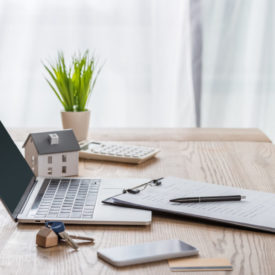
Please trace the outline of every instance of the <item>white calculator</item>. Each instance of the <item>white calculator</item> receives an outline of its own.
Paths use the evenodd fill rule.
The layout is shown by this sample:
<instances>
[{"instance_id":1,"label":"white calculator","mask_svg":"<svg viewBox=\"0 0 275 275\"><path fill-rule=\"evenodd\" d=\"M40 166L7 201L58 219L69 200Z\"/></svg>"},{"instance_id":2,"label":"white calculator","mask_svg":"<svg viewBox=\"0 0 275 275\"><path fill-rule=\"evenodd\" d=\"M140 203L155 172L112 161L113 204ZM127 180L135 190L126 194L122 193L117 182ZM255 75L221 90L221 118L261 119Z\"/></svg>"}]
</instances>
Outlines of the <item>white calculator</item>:
<instances>
[{"instance_id":1,"label":"white calculator","mask_svg":"<svg viewBox=\"0 0 275 275\"><path fill-rule=\"evenodd\" d=\"M80 158L88 159L112 161L129 163L138 164L143 162L151 158L156 155L160 150L155 148L142 146L125 145L113 143L105 142L83 141L79 143L81 149L79 153Z\"/></svg>"}]
</instances>

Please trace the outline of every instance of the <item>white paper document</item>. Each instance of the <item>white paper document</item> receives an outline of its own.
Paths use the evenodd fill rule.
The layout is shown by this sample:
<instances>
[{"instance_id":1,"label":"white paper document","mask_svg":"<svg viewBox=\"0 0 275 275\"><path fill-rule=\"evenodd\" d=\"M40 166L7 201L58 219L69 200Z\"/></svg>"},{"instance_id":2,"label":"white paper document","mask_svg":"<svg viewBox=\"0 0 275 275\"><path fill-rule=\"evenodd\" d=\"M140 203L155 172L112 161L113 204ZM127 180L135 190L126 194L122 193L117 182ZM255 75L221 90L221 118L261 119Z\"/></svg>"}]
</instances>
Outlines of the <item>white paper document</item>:
<instances>
[{"instance_id":1,"label":"white paper document","mask_svg":"<svg viewBox=\"0 0 275 275\"><path fill-rule=\"evenodd\" d=\"M160 186L153 186L149 185L143 190L136 194L125 193L112 198L117 203L130 206L134 206L158 211L200 218L227 223L268 231L275 232L275 194L244 189L188 180L177 178L164 178ZM215 202L187 203L181 203L169 202L169 200L181 197L208 196L218 196L221 195L241 195L246 196L246 199L239 201Z\"/></svg>"}]
</instances>

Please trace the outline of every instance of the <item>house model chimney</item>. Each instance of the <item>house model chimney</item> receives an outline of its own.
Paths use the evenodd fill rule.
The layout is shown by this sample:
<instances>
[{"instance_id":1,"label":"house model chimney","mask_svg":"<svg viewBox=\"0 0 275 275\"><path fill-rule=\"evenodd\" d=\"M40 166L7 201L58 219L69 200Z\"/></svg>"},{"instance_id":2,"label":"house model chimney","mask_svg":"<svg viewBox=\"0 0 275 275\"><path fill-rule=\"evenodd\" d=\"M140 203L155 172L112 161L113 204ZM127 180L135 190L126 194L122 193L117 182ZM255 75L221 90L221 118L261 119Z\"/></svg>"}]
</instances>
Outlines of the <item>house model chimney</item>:
<instances>
[{"instance_id":1,"label":"house model chimney","mask_svg":"<svg viewBox=\"0 0 275 275\"><path fill-rule=\"evenodd\" d=\"M59 136L55 133L53 134L49 134L49 141L51 145L54 145L59 143Z\"/></svg>"}]
</instances>

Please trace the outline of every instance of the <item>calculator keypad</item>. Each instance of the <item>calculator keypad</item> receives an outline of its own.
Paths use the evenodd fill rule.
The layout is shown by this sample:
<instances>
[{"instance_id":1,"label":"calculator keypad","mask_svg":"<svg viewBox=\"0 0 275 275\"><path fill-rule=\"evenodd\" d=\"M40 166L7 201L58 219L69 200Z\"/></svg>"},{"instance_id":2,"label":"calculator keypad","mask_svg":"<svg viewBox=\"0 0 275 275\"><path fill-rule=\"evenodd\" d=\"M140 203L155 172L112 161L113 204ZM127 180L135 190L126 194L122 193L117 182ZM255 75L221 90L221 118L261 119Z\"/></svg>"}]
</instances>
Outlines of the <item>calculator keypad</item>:
<instances>
[{"instance_id":1,"label":"calculator keypad","mask_svg":"<svg viewBox=\"0 0 275 275\"><path fill-rule=\"evenodd\" d=\"M85 158L92 159L96 159L118 161L133 163L138 163L142 162L155 155L159 150L151 147L139 146L132 146L117 144L109 143L105 143L91 142L81 146L80 157Z\"/></svg>"}]
</instances>

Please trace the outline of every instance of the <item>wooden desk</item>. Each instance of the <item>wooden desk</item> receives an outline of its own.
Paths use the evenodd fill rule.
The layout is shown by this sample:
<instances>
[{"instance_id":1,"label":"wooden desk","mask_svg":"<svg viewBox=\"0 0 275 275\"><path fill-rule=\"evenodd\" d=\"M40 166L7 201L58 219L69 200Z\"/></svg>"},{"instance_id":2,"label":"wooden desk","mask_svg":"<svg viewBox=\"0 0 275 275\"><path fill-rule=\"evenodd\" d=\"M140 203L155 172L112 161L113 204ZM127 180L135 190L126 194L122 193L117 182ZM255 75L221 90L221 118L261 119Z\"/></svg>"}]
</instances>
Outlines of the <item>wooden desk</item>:
<instances>
[{"instance_id":1,"label":"wooden desk","mask_svg":"<svg viewBox=\"0 0 275 275\"><path fill-rule=\"evenodd\" d=\"M141 141L237 141L272 142L261 130L254 128L178 128L107 128L109 129L102 128L97 129L91 129L89 133L89 138L93 140L110 141L108 140L119 141L134 141L132 142ZM27 137L29 133L34 132L47 131L54 130L50 128L46 129L37 128L35 129L26 128L22 129L19 128L15 129L9 129L9 131L15 140L22 141Z\"/></svg>"},{"instance_id":2,"label":"wooden desk","mask_svg":"<svg viewBox=\"0 0 275 275\"><path fill-rule=\"evenodd\" d=\"M232 262L234 269L232 273L215 272L215 274L275 274L275 235L271 234L227 227L190 220L160 216L154 216L152 226L67 226L68 231L75 234L85 234L95 236L96 246L83 246L78 252L74 252L66 246L62 246L46 249L35 247L35 237L40 225L17 225L12 221L3 207L1 205L0 210L1 223L0 228L0 274L118 274L171 274L166 261L125 268L115 268L97 258L96 254L97 248L124 245L163 239L181 239L193 245L199 249L201 255L205 257L226 257ZM184 141L174 140L172 136L169 140L135 141L136 144L159 146L161 151L158 157L140 165L132 165L93 161L80 161L80 175L94 177L142 177L175 176L227 185L271 192L275 192L275 153L273 144L266 142L220 142L214 141L202 142ZM193 274L213 274L213 273L202 272ZM16 132L18 138L21 132Z\"/></svg>"}]
</instances>

